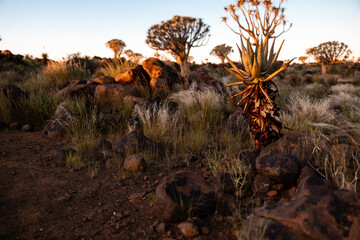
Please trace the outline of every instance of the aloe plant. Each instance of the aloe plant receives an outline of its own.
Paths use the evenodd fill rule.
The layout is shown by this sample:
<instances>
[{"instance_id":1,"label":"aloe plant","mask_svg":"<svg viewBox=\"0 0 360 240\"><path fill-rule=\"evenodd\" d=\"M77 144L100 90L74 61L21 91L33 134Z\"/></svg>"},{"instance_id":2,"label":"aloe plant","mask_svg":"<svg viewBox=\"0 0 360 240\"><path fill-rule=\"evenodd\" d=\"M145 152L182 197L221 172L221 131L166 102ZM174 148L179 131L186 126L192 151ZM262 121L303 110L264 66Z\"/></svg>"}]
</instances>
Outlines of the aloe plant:
<instances>
[{"instance_id":1,"label":"aloe plant","mask_svg":"<svg viewBox=\"0 0 360 240\"><path fill-rule=\"evenodd\" d=\"M243 97L237 102L237 106L244 101L243 109L243 113L248 117L250 130L255 141L255 146L256 150L260 150L265 146L281 137L281 129L284 127L279 118L279 109L275 103L275 98L278 91L276 86L272 79L289 65L293 60L285 64L277 60L284 41L281 44L277 52L274 52L275 39L279 36L274 36L276 26L285 22L281 5L283 1L280 2L278 7L273 7L271 1L250 1L239 0L237 6L231 5L227 8L225 8L239 25L239 32L232 30L241 36L241 48L238 46L242 64L244 69L240 69L224 54L225 57L232 67L226 69L240 81L226 85L228 86L241 85L247 85L244 90L232 96L228 100L239 96ZM245 18L248 28L242 25L239 17L236 13L237 8L242 12ZM259 6L261 2L265 10L262 18L260 12ZM273 39L272 44L269 51L269 39ZM249 38L245 38L244 31L248 34ZM226 18L224 20L226 24Z\"/></svg>"}]
</instances>

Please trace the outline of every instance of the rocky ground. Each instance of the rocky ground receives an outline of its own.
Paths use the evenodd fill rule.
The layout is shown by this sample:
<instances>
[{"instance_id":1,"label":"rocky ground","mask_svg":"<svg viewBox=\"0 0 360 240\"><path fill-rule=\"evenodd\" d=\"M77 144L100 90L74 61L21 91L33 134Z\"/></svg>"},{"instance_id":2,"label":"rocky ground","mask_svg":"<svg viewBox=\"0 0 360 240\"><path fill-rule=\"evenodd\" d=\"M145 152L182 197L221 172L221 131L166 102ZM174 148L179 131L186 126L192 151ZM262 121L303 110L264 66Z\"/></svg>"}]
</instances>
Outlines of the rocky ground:
<instances>
[{"instance_id":1,"label":"rocky ground","mask_svg":"<svg viewBox=\"0 0 360 240\"><path fill-rule=\"evenodd\" d=\"M185 239L176 224L164 224L158 219L158 214L154 209L156 188L164 177L163 169L151 169L146 172L130 175L125 178L118 178L111 169L101 168L97 175L92 178L87 174L86 170L72 171L65 166L56 164L52 159L53 151L65 147L65 142L57 140L49 140L42 132L22 132L18 130L8 130L0 132L0 221L0 239L163 239L168 238ZM235 239L232 226L221 217L215 216L201 220L198 224L199 239ZM189 168L201 175L209 176L199 163L193 162Z\"/></svg>"}]
</instances>

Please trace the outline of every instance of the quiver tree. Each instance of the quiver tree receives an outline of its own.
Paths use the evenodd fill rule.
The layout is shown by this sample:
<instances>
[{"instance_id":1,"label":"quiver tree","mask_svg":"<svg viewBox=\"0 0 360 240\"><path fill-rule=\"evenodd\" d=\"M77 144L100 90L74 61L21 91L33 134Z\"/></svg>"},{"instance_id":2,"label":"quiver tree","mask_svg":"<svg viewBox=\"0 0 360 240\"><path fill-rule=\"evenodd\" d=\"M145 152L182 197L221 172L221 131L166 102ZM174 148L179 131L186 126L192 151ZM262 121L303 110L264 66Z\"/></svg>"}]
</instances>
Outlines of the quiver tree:
<instances>
[{"instance_id":1,"label":"quiver tree","mask_svg":"<svg viewBox=\"0 0 360 240\"><path fill-rule=\"evenodd\" d=\"M240 81L226 85L228 86L241 85L246 85L245 89L229 98L228 100L239 96L243 97L237 102L237 106L244 101L243 112L248 118L249 125L251 134L255 141L255 148L259 151L265 146L281 137L281 129L284 127L279 118L279 109L275 103L275 98L277 93L277 89L272 79L289 65L292 60L287 64L277 61L281 49L284 41L281 44L277 52L274 52L275 39L288 30L286 27L283 4L284 0L280 0L277 5L273 5L272 1L268 0L263 1L249 0L238 0L236 5L231 5L225 8L225 9L235 21L238 27L238 31L228 25L226 17L222 19L232 31L240 36L241 44L241 49L238 45L242 64L244 69L240 69L225 55L232 67L226 69ZM282 30L276 35L275 29L282 26Z\"/></svg>"},{"instance_id":2,"label":"quiver tree","mask_svg":"<svg viewBox=\"0 0 360 240\"><path fill-rule=\"evenodd\" d=\"M306 56L301 56L297 58L299 59L297 60L301 61L302 64L305 64L305 61L309 58Z\"/></svg>"},{"instance_id":3,"label":"quiver tree","mask_svg":"<svg viewBox=\"0 0 360 240\"><path fill-rule=\"evenodd\" d=\"M106 44L107 47L114 51L114 59L119 58L123 51L123 50L126 46L125 42L119 39L111 39L113 40L109 40Z\"/></svg>"},{"instance_id":4,"label":"quiver tree","mask_svg":"<svg viewBox=\"0 0 360 240\"><path fill-rule=\"evenodd\" d=\"M124 54L129 58L127 59L131 60L133 54L134 54L132 50L130 49L128 49L124 51Z\"/></svg>"},{"instance_id":5,"label":"quiver tree","mask_svg":"<svg viewBox=\"0 0 360 240\"><path fill-rule=\"evenodd\" d=\"M209 38L209 33L210 27L204 23L203 23L202 19L180 16L174 16L173 18L167 21L163 21L159 24L153 25L148 31L146 42L152 49L158 50L167 51L176 56L177 63L180 65L181 71L181 75L187 79L189 72L188 59L191 47L198 47L202 46L206 44Z\"/></svg>"},{"instance_id":6,"label":"quiver tree","mask_svg":"<svg viewBox=\"0 0 360 240\"><path fill-rule=\"evenodd\" d=\"M221 60L221 64L224 64L225 56L223 55L228 55L234 52L231 46L228 46L224 44L222 44L214 47L210 53L210 55L216 56L217 57Z\"/></svg>"},{"instance_id":7,"label":"quiver tree","mask_svg":"<svg viewBox=\"0 0 360 240\"><path fill-rule=\"evenodd\" d=\"M322 64L322 74L326 74L327 70L327 66L335 63L341 60L342 56L344 61L345 60L349 57L352 52L351 51L346 44L341 42L335 41L331 41L323 43L322 43L315 47L306 50L306 54L307 54L314 58L317 62Z\"/></svg>"}]
</instances>

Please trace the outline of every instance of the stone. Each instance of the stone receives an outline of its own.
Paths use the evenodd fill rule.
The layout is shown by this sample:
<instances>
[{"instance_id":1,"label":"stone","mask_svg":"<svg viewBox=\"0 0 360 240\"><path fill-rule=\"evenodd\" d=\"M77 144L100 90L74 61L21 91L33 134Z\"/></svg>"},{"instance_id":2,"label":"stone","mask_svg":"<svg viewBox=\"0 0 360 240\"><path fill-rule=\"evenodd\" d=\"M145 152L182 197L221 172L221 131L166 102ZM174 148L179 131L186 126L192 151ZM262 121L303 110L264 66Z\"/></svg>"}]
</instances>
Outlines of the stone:
<instances>
[{"instance_id":1,"label":"stone","mask_svg":"<svg viewBox=\"0 0 360 240\"><path fill-rule=\"evenodd\" d=\"M92 164L94 164L98 162L103 162L104 158L102 154L99 150L93 149L89 149L81 152L81 158L83 162L87 165Z\"/></svg>"},{"instance_id":2,"label":"stone","mask_svg":"<svg viewBox=\"0 0 360 240\"><path fill-rule=\"evenodd\" d=\"M156 229L157 233L162 234L164 234L166 230L166 226L164 222L162 222L156 226Z\"/></svg>"},{"instance_id":3,"label":"stone","mask_svg":"<svg viewBox=\"0 0 360 240\"><path fill-rule=\"evenodd\" d=\"M298 179L298 184L295 192L293 198L297 198L308 197L315 194L324 194L330 192L333 188L332 184L323 178L318 176L318 174L311 168L307 166L301 170L301 171L300 175Z\"/></svg>"},{"instance_id":4,"label":"stone","mask_svg":"<svg viewBox=\"0 0 360 240\"><path fill-rule=\"evenodd\" d=\"M14 122L9 125L9 129L13 130L18 129L20 129L21 126L19 122Z\"/></svg>"},{"instance_id":5,"label":"stone","mask_svg":"<svg viewBox=\"0 0 360 240\"><path fill-rule=\"evenodd\" d=\"M312 135L307 133L295 132L290 132L285 134L279 140L272 143L263 148L259 156L260 157L277 153L285 153L293 155L297 157L299 168L304 167L308 162L313 163L319 159L323 159L327 156L329 148L329 143L319 135Z\"/></svg>"},{"instance_id":6,"label":"stone","mask_svg":"<svg viewBox=\"0 0 360 240\"><path fill-rule=\"evenodd\" d=\"M188 222L183 222L177 225L177 226L185 237L189 237L190 238L195 237L199 235L199 231L198 227L193 224L194 223Z\"/></svg>"},{"instance_id":7,"label":"stone","mask_svg":"<svg viewBox=\"0 0 360 240\"><path fill-rule=\"evenodd\" d=\"M229 116L226 122L226 127L231 129L235 131L240 131L248 128L248 123L246 119L243 114L243 110L242 108L238 108L236 111Z\"/></svg>"},{"instance_id":8,"label":"stone","mask_svg":"<svg viewBox=\"0 0 360 240\"><path fill-rule=\"evenodd\" d=\"M125 159L123 167L126 171L139 172L144 172L147 168L146 162L144 158L139 154L135 154L129 156Z\"/></svg>"},{"instance_id":9,"label":"stone","mask_svg":"<svg viewBox=\"0 0 360 240\"><path fill-rule=\"evenodd\" d=\"M54 119L46 125L44 129L44 133L48 135L48 137L56 139L60 139L64 138L68 135L68 131L64 122L58 119Z\"/></svg>"},{"instance_id":10,"label":"stone","mask_svg":"<svg viewBox=\"0 0 360 240\"><path fill-rule=\"evenodd\" d=\"M202 67L198 67L196 68L190 72L189 77L188 75L188 80L189 84L193 83L194 82L207 83L212 82L215 80L208 74L207 70Z\"/></svg>"},{"instance_id":11,"label":"stone","mask_svg":"<svg viewBox=\"0 0 360 240\"><path fill-rule=\"evenodd\" d=\"M276 183L267 176L262 174L257 174L254 179L253 183L252 184L252 189L255 194L264 194L271 190L275 184Z\"/></svg>"},{"instance_id":12,"label":"stone","mask_svg":"<svg viewBox=\"0 0 360 240\"><path fill-rule=\"evenodd\" d=\"M25 124L24 126L23 124L21 131L26 132L30 132L34 130L34 126L31 124Z\"/></svg>"},{"instance_id":13,"label":"stone","mask_svg":"<svg viewBox=\"0 0 360 240\"><path fill-rule=\"evenodd\" d=\"M157 144L145 136L144 136L142 132L134 131L133 131L116 140L113 143L113 150L121 154L133 154L146 149L155 149L157 146Z\"/></svg>"},{"instance_id":14,"label":"stone","mask_svg":"<svg viewBox=\"0 0 360 240\"><path fill-rule=\"evenodd\" d=\"M63 97L67 97L67 96L71 97L88 96L93 96L95 91L96 85L92 84L87 84L87 81L83 80L72 80L69 84L58 92L59 96Z\"/></svg>"},{"instance_id":15,"label":"stone","mask_svg":"<svg viewBox=\"0 0 360 240\"><path fill-rule=\"evenodd\" d=\"M246 219L244 223L237 239L246 240L260 239L269 240L283 240L287 239L296 240L313 240L313 238L308 237L299 231L287 228L286 226L274 220L252 214Z\"/></svg>"},{"instance_id":16,"label":"stone","mask_svg":"<svg viewBox=\"0 0 360 240\"><path fill-rule=\"evenodd\" d=\"M183 81L182 80L177 71L171 67L167 65L160 60L156 58L149 58L144 61L143 60L142 66L149 76L151 80L150 81L150 86L153 88L168 88L172 89L175 85L176 83L180 83Z\"/></svg>"},{"instance_id":17,"label":"stone","mask_svg":"<svg viewBox=\"0 0 360 240\"><path fill-rule=\"evenodd\" d=\"M61 149L55 150L52 155L52 159L54 163L61 165L65 165L66 163L67 156L69 156L71 154L76 154L76 151L74 149L68 148L63 148Z\"/></svg>"},{"instance_id":18,"label":"stone","mask_svg":"<svg viewBox=\"0 0 360 240\"><path fill-rule=\"evenodd\" d=\"M208 228L204 226L200 228L202 234L204 235L208 235L210 232L209 228Z\"/></svg>"},{"instance_id":19,"label":"stone","mask_svg":"<svg viewBox=\"0 0 360 240\"><path fill-rule=\"evenodd\" d=\"M107 76L100 76L102 77L98 77L94 79L94 82L100 84L111 84L115 83L115 79L113 77Z\"/></svg>"},{"instance_id":20,"label":"stone","mask_svg":"<svg viewBox=\"0 0 360 240\"><path fill-rule=\"evenodd\" d=\"M289 185L297 178L299 170L298 165L297 158L293 155L288 154L284 153L269 154L271 155L259 156L256 160L255 165L257 172L266 175L277 183Z\"/></svg>"},{"instance_id":21,"label":"stone","mask_svg":"<svg viewBox=\"0 0 360 240\"><path fill-rule=\"evenodd\" d=\"M222 195L227 193L230 194L234 194L236 189L233 181L231 178L230 174L226 172L218 172L216 175L216 181L215 190L217 194L221 196Z\"/></svg>"},{"instance_id":22,"label":"stone","mask_svg":"<svg viewBox=\"0 0 360 240\"><path fill-rule=\"evenodd\" d=\"M117 75L116 74L115 81L118 83L128 84L131 83L137 84L141 84L145 86L149 86L150 78L150 77L146 71L145 71L141 65L138 65L124 72Z\"/></svg>"},{"instance_id":23,"label":"stone","mask_svg":"<svg viewBox=\"0 0 360 240\"><path fill-rule=\"evenodd\" d=\"M173 175L165 177L161 182L156 189L156 205L161 219L165 222L180 222L185 220L188 216L188 215L201 217L211 215L215 209L216 203L214 191L207 185L203 179L194 173L189 171L178 171Z\"/></svg>"},{"instance_id":24,"label":"stone","mask_svg":"<svg viewBox=\"0 0 360 240\"><path fill-rule=\"evenodd\" d=\"M9 84L5 85L1 85L0 88L0 95L2 95L8 99L10 103L10 104L14 104L15 102L27 97L28 97L28 93L25 92L15 85L13 84Z\"/></svg>"},{"instance_id":25,"label":"stone","mask_svg":"<svg viewBox=\"0 0 360 240\"><path fill-rule=\"evenodd\" d=\"M288 201L283 201L275 204L262 207L255 209L254 212L257 216L273 220L283 225L291 231L296 231L300 232L311 239L360 239L360 200L357 193L345 190L336 190L331 192L311 195L307 197L296 198Z\"/></svg>"},{"instance_id":26,"label":"stone","mask_svg":"<svg viewBox=\"0 0 360 240\"><path fill-rule=\"evenodd\" d=\"M105 84L101 85L97 85L95 91L94 96L97 101L98 102L103 105L107 105L115 109L119 107L122 102L124 97L130 95L137 95L138 93L138 88L139 87L134 84Z\"/></svg>"}]
</instances>

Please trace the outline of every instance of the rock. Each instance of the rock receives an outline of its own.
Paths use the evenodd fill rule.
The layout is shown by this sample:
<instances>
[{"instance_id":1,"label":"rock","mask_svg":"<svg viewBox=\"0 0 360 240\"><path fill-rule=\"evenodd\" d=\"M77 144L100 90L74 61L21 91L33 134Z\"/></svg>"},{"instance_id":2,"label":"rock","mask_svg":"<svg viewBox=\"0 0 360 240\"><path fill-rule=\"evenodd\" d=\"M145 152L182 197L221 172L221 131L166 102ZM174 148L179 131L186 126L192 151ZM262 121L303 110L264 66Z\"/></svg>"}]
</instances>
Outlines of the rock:
<instances>
[{"instance_id":1,"label":"rock","mask_svg":"<svg viewBox=\"0 0 360 240\"><path fill-rule=\"evenodd\" d=\"M101 85L98 85L95 90L94 96L97 101L101 104L103 105L107 105L115 109L119 107L119 105L123 102L123 98L126 96L131 95L137 95L138 93L138 88L139 87L134 84L105 84Z\"/></svg>"},{"instance_id":2,"label":"rock","mask_svg":"<svg viewBox=\"0 0 360 240\"><path fill-rule=\"evenodd\" d=\"M312 169L311 168L306 166L301 171L298 181L298 185L293 197L293 198L297 198L308 197L315 194L324 194L330 192L333 188L331 183L324 179L318 176L316 172Z\"/></svg>"},{"instance_id":3,"label":"rock","mask_svg":"<svg viewBox=\"0 0 360 240\"><path fill-rule=\"evenodd\" d=\"M133 105L137 105L136 104L140 106L141 107L150 107L151 103L152 103L151 99L147 99L145 98L132 96L128 95L129 96L124 96L123 98L123 102L126 103L131 103L129 104L133 103Z\"/></svg>"},{"instance_id":4,"label":"rock","mask_svg":"<svg viewBox=\"0 0 360 240\"><path fill-rule=\"evenodd\" d=\"M155 143L151 140L145 136L144 136L142 132L133 131L116 140L113 143L113 150L114 150L119 153L124 154L132 154L145 149L155 149L156 147L156 143Z\"/></svg>"},{"instance_id":5,"label":"rock","mask_svg":"<svg viewBox=\"0 0 360 240\"><path fill-rule=\"evenodd\" d=\"M257 174L254 179L253 183L252 184L252 189L255 194L264 194L271 190L275 184L275 182L268 177L262 174Z\"/></svg>"},{"instance_id":6,"label":"rock","mask_svg":"<svg viewBox=\"0 0 360 240\"><path fill-rule=\"evenodd\" d=\"M336 190L332 192L319 194L314 194L307 197L296 198L289 201L285 201L255 209L254 212L257 216L273 220L285 226L291 231L296 231L300 232L311 239L360 239L360 200L356 193L344 190Z\"/></svg>"},{"instance_id":7,"label":"rock","mask_svg":"<svg viewBox=\"0 0 360 240\"><path fill-rule=\"evenodd\" d=\"M81 158L83 162L87 165L91 164L95 164L96 163L104 160L104 158L102 154L99 150L93 149L89 149L82 152L81 153Z\"/></svg>"},{"instance_id":8,"label":"rock","mask_svg":"<svg viewBox=\"0 0 360 240\"><path fill-rule=\"evenodd\" d=\"M267 176L273 180L278 183L290 185L296 179L298 175L299 170L298 166L297 159L294 155L283 153L276 153L271 155L259 156L256 160L255 165L257 172L258 172Z\"/></svg>"},{"instance_id":9,"label":"rock","mask_svg":"<svg viewBox=\"0 0 360 240\"><path fill-rule=\"evenodd\" d=\"M154 88L168 88L172 89L176 83L181 83L182 81L176 70L162 62L162 61L156 58L147 58L142 64L143 69L146 71L150 78L150 86Z\"/></svg>"},{"instance_id":10,"label":"rock","mask_svg":"<svg viewBox=\"0 0 360 240\"><path fill-rule=\"evenodd\" d=\"M234 194L236 189L233 181L231 178L230 174L226 172L218 172L216 175L216 179L215 192L220 196L227 193L232 194Z\"/></svg>"},{"instance_id":11,"label":"rock","mask_svg":"<svg viewBox=\"0 0 360 240\"><path fill-rule=\"evenodd\" d=\"M167 222L179 222L185 220L188 216L190 210L191 212L191 216L204 216L212 214L215 209L215 195L213 191L205 182L202 178L190 171L179 171L171 176L165 177L156 189L156 202L162 221Z\"/></svg>"},{"instance_id":12,"label":"rock","mask_svg":"<svg viewBox=\"0 0 360 240\"><path fill-rule=\"evenodd\" d=\"M205 69L201 67L198 67L191 71L188 77L189 84L194 83L192 82L205 83L209 83L214 81L214 80L208 73Z\"/></svg>"},{"instance_id":13,"label":"rock","mask_svg":"<svg viewBox=\"0 0 360 240\"><path fill-rule=\"evenodd\" d=\"M194 223L188 222L183 222L177 225L177 226L185 237L189 237L189 238L198 236L199 235L199 231L198 227L193 224Z\"/></svg>"},{"instance_id":14,"label":"rock","mask_svg":"<svg viewBox=\"0 0 360 240\"><path fill-rule=\"evenodd\" d=\"M240 131L248 128L248 124L246 119L243 114L243 110L242 108L238 108L235 112L230 115L226 122L226 127L227 127L235 131Z\"/></svg>"},{"instance_id":15,"label":"rock","mask_svg":"<svg viewBox=\"0 0 360 240\"><path fill-rule=\"evenodd\" d=\"M283 240L287 239L296 240L313 240L313 238L310 238L303 234L299 231L290 229L284 225L274 220L258 216L253 214L248 217L244 223L237 239L246 240L260 239L269 240Z\"/></svg>"},{"instance_id":16,"label":"rock","mask_svg":"<svg viewBox=\"0 0 360 240\"><path fill-rule=\"evenodd\" d=\"M124 72L119 74L115 77L115 81L118 83L130 83L141 84L145 86L149 86L150 80L150 78L148 74L143 68L141 65L138 65Z\"/></svg>"},{"instance_id":17,"label":"rock","mask_svg":"<svg viewBox=\"0 0 360 240\"><path fill-rule=\"evenodd\" d=\"M210 230L206 227L202 226L204 227L199 228L201 229L201 233L204 235L208 235L210 232Z\"/></svg>"},{"instance_id":18,"label":"rock","mask_svg":"<svg viewBox=\"0 0 360 240\"><path fill-rule=\"evenodd\" d=\"M113 77L107 76L100 76L102 77L95 78L94 81L95 83L102 84L111 84L115 83L115 79Z\"/></svg>"},{"instance_id":19,"label":"rock","mask_svg":"<svg viewBox=\"0 0 360 240\"><path fill-rule=\"evenodd\" d=\"M9 84L5 85L1 85L0 88L0 95L2 95L9 100L10 104L14 104L15 102L27 97L28 97L28 94L15 85L13 84Z\"/></svg>"},{"instance_id":20,"label":"rock","mask_svg":"<svg viewBox=\"0 0 360 240\"><path fill-rule=\"evenodd\" d=\"M67 97L67 96L71 97L86 96L93 96L95 91L96 85L92 84L87 84L87 81L83 80L72 80L66 87L62 89L58 92L59 96L63 97Z\"/></svg>"},{"instance_id":21,"label":"rock","mask_svg":"<svg viewBox=\"0 0 360 240\"><path fill-rule=\"evenodd\" d=\"M307 133L295 132L285 133L279 140L268 145L261 151L259 157L260 157L277 153L285 153L290 154L296 156L300 168L304 167L308 161L312 163L320 159L324 159L328 152L329 147L329 143L319 135L315 136Z\"/></svg>"},{"instance_id":22,"label":"rock","mask_svg":"<svg viewBox=\"0 0 360 240\"><path fill-rule=\"evenodd\" d=\"M0 129L4 129L8 128L8 124L3 122L0 122Z\"/></svg>"},{"instance_id":23,"label":"rock","mask_svg":"<svg viewBox=\"0 0 360 240\"><path fill-rule=\"evenodd\" d=\"M162 234L164 234L166 230L166 226L164 222L160 223L160 224L156 226L156 229L157 233Z\"/></svg>"},{"instance_id":24,"label":"rock","mask_svg":"<svg viewBox=\"0 0 360 240\"><path fill-rule=\"evenodd\" d=\"M21 131L25 132L29 132L34 130L34 126L31 124L25 124L24 126L23 124Z\"/></svg>"},{"instance_id":25,"label":"rock","mask_svg":"<svg viewBox=\"0 0 360 240\"><path fill-rule=\"evenodd\" d=\"M59 149L54 151L52 155L52 159L54 163L62 165L65 165L66 163L67 156L69 156L71 154L76 154L76 151L74 149L68 148L62 148L64 149Z\"/></svg>"},{"instance_id":26,"label":"rock","mask_svg":"<svg viewBox=\"0 0 360 240\"><path fill-rule=\"evenodd\" d=\"M147 168L147 166L144 158L139 154L135 154L127 157L124 162L123 168L128 171L137 172L144 172Z\"/></svg>"},{"instance_id":27,"label":"rock","mask_svg":"<svg viewBox=\"0 0 360 240\"><path fill-rule=\"evenodd\" d=\"M66 123L58 119L54 119L46 125L44 129L44 133L48 135L48 137L52 138L57 139L65 138L67 136L68 132L68 131L66 128Z\"/></svg>"},{"instance_id":28,"label":"rock","mask_svg":"<svg viewBox=\"0 0 360 240\"><path fill-rule=\"evenodd\" d=\"M71 115L69 111L67 110L68 106L68 102L64 101L65 102L60 103L57 107L55 111L54 116L55 119L59 119L63 121L69 121L71 119Z\"/></svg>"},{"instance_id":29,"label":"rock","mask_svg":"<svg viewBox=\"0 0 360 240\"><path fill-rule=\"evenodd\" d=\"M21 126L19 122L14 122L9 125L9 129L13 130L18 129L20 129Z\"/></svg>"}]
</instances>

